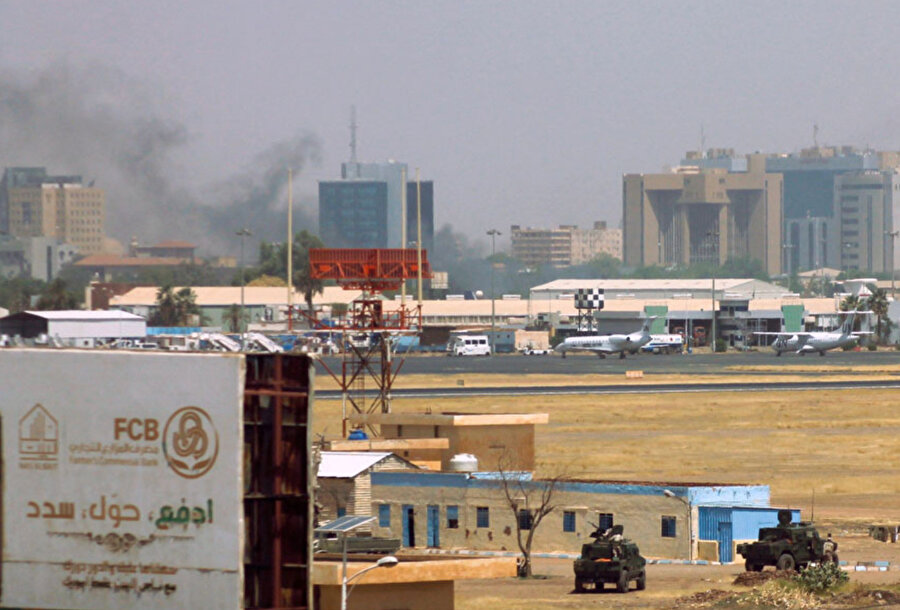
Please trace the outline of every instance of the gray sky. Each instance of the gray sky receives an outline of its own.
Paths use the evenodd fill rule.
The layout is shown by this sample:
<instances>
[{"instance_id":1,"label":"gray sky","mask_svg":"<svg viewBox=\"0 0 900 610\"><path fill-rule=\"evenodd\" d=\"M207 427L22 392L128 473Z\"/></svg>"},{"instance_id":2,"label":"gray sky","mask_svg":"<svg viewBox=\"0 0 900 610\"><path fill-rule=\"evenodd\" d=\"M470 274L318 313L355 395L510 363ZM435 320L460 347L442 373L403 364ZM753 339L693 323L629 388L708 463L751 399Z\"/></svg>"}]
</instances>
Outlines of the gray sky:
<instances>
[{"instance_id":1,"label":"gray sky","mask_svg":"<svg viewBox=\"0 0 900 610\"><path fill-rule=\"evenodd\" d=\"M896 30L900 8L897 2L351 2L49 2L0 0L0 86L14 92L35 91L34 83L69 79L69 86L49 96L45 114L65 105L73 120L86 113L94 119L91 130L68 129L65 120L49 129L20 108L15 115L0 113L0 165L48 164L55 171L81 171L105 183L128 182L121 174L149 168L157 176L134 195L118 189L108 202L120 236L140 220L155 236L178 237L178 222L142 220L173 205L180 215L201 204L228 210L253 198L245 192L270 193L259 174L267 159L280 158L269 147L305 135L311 148L291 148L293 162L310 161L295 185L301 203L314 213L318 179L338 178L340 163L349 157L349 107L357 105L359 160L402 159L436 182L436 222L475 235L494 225L507 235L510 225L588 224L595 219L620 222L622 173L657 171L699 144L700 124L704 125L707 147L735 147L739 152L795 150L812 144L812 124L819 123L819 142L898 149L900 137ZM107 149L135 161L117 177L98 167ZM96 156L76 154L85 139L110 137L110 131L124 134L112 144L96 145ZM169 192L161 206L142 208L147 191ZM127 145L139 137L153 154L133 153ZM151 116L158 131L128 127ZM227 217L207 230L219 232L232 221ZM82 99L80 80L94 84Z\"/></svg>"}]
</instances>

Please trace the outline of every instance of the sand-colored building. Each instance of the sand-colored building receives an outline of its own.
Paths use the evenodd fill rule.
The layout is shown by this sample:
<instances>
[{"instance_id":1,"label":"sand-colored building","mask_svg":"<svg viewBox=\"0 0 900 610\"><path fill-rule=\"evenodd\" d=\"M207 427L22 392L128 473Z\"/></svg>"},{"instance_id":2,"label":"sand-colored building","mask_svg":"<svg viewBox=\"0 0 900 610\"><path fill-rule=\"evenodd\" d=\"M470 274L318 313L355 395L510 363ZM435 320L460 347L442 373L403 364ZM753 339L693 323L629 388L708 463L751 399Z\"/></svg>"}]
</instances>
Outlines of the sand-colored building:
<instances>
[{"instance_id":1,"label":"sand-colored building","mask_svg":"<svg viewBox=\"0 0 900 610\"><path fill-rule=\"evenodd\" d=\"M747 172L730 172L724 169L699 169L695 167L663 174L626 174L623 179L624 261L626 265L638 266L709 263L721 266L728 258L752 258L761 261L768 275L782 273L783 181L781 174L766 173L763 155L749 155Z\"/></svg>"}]
</instances>

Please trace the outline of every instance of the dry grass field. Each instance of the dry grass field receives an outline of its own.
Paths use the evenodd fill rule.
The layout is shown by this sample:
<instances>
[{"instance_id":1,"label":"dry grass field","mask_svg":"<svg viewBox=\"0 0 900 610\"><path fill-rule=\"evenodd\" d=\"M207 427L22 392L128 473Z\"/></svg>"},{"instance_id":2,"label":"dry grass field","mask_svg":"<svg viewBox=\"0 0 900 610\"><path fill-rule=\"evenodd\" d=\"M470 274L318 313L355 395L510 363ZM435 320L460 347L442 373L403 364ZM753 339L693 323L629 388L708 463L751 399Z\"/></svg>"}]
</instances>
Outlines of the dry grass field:
<instances>
[{"instance_id":1,"label":"dry grass field","mask_svg":"<svg viewBox=\"0 0 900 610\"><path fill-rule=\"evenodd\" d=\"M861 524L882 520L899 521L900 513L900 413L896 408L897 392L890 390L858 390L850 391L760 392L721 392L645 395L504 397L476 397L461 399L397 399L393 403L394 412L449 411L488 413L549 412L550 424L538 428L536 441L539 474L566 471L576 476L618 480L723 483L755 483L771 485L773 504L803 508L805 519L815 490L816 519ZM340 402L319 400L315 404L315 429L330 438L340 435Z\"/></svg>"}]
</instances>

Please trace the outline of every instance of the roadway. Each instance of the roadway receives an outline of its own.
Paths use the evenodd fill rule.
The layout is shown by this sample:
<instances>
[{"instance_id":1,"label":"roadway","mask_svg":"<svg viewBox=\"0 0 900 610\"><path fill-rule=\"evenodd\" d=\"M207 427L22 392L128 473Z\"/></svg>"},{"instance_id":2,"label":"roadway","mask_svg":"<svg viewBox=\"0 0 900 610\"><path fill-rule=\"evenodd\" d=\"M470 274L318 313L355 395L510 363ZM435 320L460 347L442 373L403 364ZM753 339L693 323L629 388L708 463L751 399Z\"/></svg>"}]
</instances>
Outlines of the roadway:
<instances>
[{"instance_id":1,"label":"roadway","mask_svg":"<svg viewBox=\"0 0 900 610\"><path fill-rule=\"evenodd\" d=\"M556 354L541 356L526 356L514 354L485 357L453 357L441 355L410 355L405 360L400 374L458 375L463 374L495 374L512 376L522 374L550 374L563 375L606 374L619 377L626 370L642 370L648 374L698 374L759 375L758 371L737 371L732 367L751 366L774 366L782 370L764 371L766 375L803 374L790 370L791 365L834 366L839 367L893 365L900 364L900 351L830 351L825 356L788 354L777 357L773 351L764 349L757 352L731 352L716 354L698 350L691 354L675 355L641 354L627 357L624 361L613 355L603 359L591 354L570 354L564 359ZM334 370L340 370L340 357L326 357L325 362Z\"/></svg>"}]
</instances>

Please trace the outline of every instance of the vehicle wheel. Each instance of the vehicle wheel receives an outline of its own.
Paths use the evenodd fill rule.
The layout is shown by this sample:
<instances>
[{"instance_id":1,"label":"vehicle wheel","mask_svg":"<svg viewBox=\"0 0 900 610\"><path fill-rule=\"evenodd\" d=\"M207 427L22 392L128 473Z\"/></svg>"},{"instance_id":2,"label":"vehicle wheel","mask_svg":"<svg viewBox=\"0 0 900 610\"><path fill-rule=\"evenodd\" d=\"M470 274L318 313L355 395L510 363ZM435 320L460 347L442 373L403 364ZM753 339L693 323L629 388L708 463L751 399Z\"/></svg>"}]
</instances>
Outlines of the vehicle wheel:
<instances>
[{"instance_id":1,"label":"vehicle wheel","mask_svg":"<svg viewBox=\"0 0 900 610\"><path fill-rule=\"evenodd\" d=\"M623 570L620 574L619 578L616 584L616 588L617 592L622 593L628 593L628 582L627 571Z\"/></svg>"},{"instance_id":2,"label":"vehicle wheel","mask_svg":"<svg viewBox=\"0 0 900 610\"><path fill-rule=\"evenodd\" d=\"M757 572L761 571L763 566L752 563L750 560L745 560L745 571L750 572Z\"/></svg>"},{"instance_id":3,"label":"vehicle wheel","mask_svg":"<svg viewBox=\"0 0 900 610\"><path fill-rule=\"evenodd\" d=\"M637 579L636 584L637 590L646 590L646 575L645 571L642 571Z\"/></svg>"},{"instance_id":4,"label":"vehicle wheel","mask_svg":"<svg viewBox=\"0 0 900 610\"><path fill-rule=\"evenodd\" d=\"M786 570L794 570L796 565L793 557L786 553L780 556L775 567L779 570L785 571Z\"/></svg>"},{"instance_id":5,"label":"vehicle wheel","mask_svg":"<svg viewBox=\"0 0 900 610\"><path fill-rule=\"evenodd\" d=\"M585 590L583 581L580 578L576 577L575 580L575 584L574 588L576 593L584 593Z\"/></svg>"}]
</instances>

